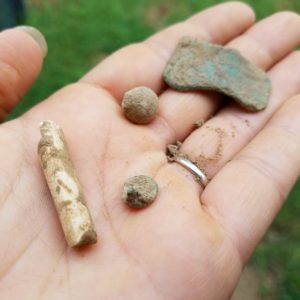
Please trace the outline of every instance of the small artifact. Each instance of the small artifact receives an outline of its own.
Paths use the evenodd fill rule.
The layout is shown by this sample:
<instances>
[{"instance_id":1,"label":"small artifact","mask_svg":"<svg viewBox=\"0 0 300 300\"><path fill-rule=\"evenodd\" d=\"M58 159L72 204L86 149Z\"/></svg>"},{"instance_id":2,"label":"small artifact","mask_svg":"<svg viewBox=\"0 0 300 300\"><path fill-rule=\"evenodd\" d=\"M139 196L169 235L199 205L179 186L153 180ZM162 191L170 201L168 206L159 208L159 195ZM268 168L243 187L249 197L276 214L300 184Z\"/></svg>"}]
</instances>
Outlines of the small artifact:
<instances>
[{"instance_id":1,"label":"small artifact","mask_svg":"<svg viewBox=\"0 0 300 300\"><path fill-rule=\"evenodd\" d=\"M245 59L238 51L218 45L213 44L190 37L184 37L179 42L174 54L170 60L164 72L164 79L169 86L180 91L205 90L211 90L219 92L231 97L247 110L254 111L258 111L264 109L267 105L271 90L271 84L270 80L265 72Z\"/></svg>"},{"instance_id":2,"label":"small artifact","mask_svg":"<svg viewBox=\"0 0 300 300\"><path fill-rule=\"evenodd\" d=\"M88 207L85 201L83 191L80 183L77 177L72 163L70 159L69 153L62 129L52 121L45 121L40 124L40 129L42 137L38 146L38 151L47 183L54 201L55 206L67 241L69 246L73 247L88 244L93 244L97 242L97 237Z\"/></svg>"},{"instance_id":3,"label":"small artifact","mask_svg":"<svg viewBox=\"0 0 300 300\"><path fill-rule=\"evenodd\" d=\"M203 189L204 188L205 188L209 182L207 175L204 170L200 167L196 161L192 160L189 156L185 154L180 151L180 148L182 144L182 143L178 141L174 144L171 144L167 145L167 154L166 152L168 163L172 163L176 162L177 163L190 172L194 177L197 182L199 182Z\"/></svg>"},{"instance_id":4,"label":"small artifact","mask_svg":"<svg viewBox=\"0 0 300 300\"><path fill-rule=\"evenodd\" d=\"M122 108L127 119L137 124L147 124L151 122L155 118L158 108L158 98L156 94L149 88L145 87L137 87L132 89L125 93L123 99L122 104Z\"/></svg>"},{"instance_id":5,"label":"small artifact","mask_svg":"<svg viewBox=\"0 0 300 300\"><path fill-rule=\"evenodd\" d=\"M128 179L125 183L123 189L123 193L122 198L127 205L132 208L138 208L138 209L146 207L152 203L156 199L158 192L158 185L151 177L143 175L138 175L140 176L135 176Z\"/></svg>"}]
</instances>

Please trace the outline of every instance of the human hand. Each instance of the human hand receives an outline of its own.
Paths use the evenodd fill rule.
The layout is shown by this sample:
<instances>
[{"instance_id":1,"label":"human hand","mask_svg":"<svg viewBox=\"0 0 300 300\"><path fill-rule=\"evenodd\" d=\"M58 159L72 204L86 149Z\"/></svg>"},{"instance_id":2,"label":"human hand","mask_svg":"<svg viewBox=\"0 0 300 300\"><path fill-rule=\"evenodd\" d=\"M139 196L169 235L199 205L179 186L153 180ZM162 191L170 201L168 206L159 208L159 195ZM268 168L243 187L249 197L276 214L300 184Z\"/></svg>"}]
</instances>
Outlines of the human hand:
<instances>
[{"instance_id":1,"label":"human hand","mask_svg":"<svg viewBox=\"0 0 300 300\"><path fill-rule=\"evenodd\" d=\"M78 82L64 88L19 118L0 126L1 157L0 206L0 299L226 299L230 297L244 265L277 213L298 175L300 167L300 141L298 132L300 128L299 83L300 55L293 49L300 43L300 17L293 13L279 13L253 25L254 19L252 11L243 4L227 3L202 12L185 22L166 29L142 43L128 46L109 57ZM211 93L180 93L164 87L162 80L162 72L180 37L190 35L238 49L246 57L269 73L273 87L269 105L266 110L258 113L247 113L231 102L221 109L221 97ZM98 244L80 249L71 249L67 247L40 165L36 148L40 137L38 123L49 118L61 125L64 130L77 173L82 183L99 238ZM42 53L32 39L16 28L0 34L0 90L1 108L10 109L34 80L41 65ZM155 121L147 126L134 125L126 120L121 113L120 104L124 92L142 84L160 93L160 112ZM151 206L141 211L129 210L121 200L122 186L127 177L140 174L151 175L160 187L159 196ZM165 155L166 145L177 140L184 140L181 151L200 161L211 180L204 192L188 171L176 164L168 164ZM205 125L195 131L193 123L200 119L206 120Z\"/></svg>"}]
</instances>

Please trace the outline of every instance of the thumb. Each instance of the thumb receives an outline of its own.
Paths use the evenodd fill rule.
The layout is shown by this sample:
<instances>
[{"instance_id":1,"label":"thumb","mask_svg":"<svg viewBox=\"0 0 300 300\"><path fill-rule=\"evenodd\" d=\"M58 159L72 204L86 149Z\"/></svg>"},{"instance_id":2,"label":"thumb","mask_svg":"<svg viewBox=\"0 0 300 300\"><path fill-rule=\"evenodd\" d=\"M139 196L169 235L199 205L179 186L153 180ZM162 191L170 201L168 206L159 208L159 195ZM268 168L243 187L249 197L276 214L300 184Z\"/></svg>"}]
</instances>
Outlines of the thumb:
<instances>
[{"instance_id":1,"label":"thumb","mask_svg":"<svg viewBox=\"0 0 300 300\"><path fill-rule=\"evenodd\" d=\"M7 113L15 107L37 78L40 72L44 58L47 52L47 44L43 35L35 28L27 26L22 26L0 32L0 121L3 121Z\"/></svg>"}]
</instances>

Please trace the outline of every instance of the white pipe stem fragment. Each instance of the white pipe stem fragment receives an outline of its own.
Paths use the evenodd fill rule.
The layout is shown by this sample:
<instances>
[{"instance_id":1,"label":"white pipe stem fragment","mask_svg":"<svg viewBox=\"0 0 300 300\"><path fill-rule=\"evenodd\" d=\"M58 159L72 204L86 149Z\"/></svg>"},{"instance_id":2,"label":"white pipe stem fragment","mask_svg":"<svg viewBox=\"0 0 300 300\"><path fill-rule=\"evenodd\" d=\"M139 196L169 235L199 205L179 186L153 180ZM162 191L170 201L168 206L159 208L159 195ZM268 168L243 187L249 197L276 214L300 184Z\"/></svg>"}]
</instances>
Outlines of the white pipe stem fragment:
<instances>
[{"instance_id":1,"label":"white pipe stem fragment","mask_svg":"<svg viewBox=\"0 0 300 300\"><path fill-rule=\"evenodd\" d=\"M52 121L45 121L40 124L40 129L42 137L38 146L38 151L47 183L51 193L68 245L73 247L85 244L92 244L97 242L97 237L88 207L86 203L81 185L76 175L69 153L62 129Z\"/></svg>"}]
</instances>

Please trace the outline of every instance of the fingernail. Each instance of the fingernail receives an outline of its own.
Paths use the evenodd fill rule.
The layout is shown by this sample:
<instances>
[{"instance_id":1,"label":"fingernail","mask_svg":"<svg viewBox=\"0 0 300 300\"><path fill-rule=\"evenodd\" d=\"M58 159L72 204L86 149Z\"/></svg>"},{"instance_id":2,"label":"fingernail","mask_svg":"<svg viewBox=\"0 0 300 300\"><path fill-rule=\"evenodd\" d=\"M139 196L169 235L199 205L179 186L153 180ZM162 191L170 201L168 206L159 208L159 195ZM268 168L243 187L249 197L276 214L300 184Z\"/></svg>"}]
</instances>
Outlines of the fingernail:
<instances>
[{"instance_id":1,"label":"fingernail","mask_svg":"<svg viewBox=\"0 0 300 300\"><path fill-rule=\"evenodd\" d=\"M43 34L37 29L31 26L19 26L15 28L22 30L28 34L36 41L40 48L42 52L44 58L46 57L48 50L48 46L45 38Z\"/></svg>"}]
</instances>

